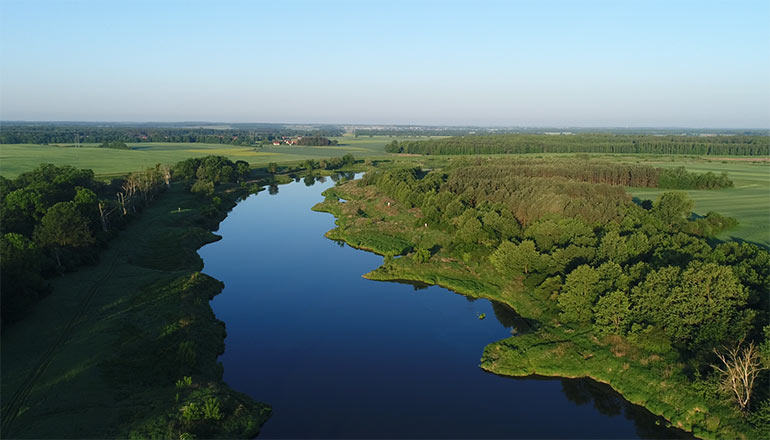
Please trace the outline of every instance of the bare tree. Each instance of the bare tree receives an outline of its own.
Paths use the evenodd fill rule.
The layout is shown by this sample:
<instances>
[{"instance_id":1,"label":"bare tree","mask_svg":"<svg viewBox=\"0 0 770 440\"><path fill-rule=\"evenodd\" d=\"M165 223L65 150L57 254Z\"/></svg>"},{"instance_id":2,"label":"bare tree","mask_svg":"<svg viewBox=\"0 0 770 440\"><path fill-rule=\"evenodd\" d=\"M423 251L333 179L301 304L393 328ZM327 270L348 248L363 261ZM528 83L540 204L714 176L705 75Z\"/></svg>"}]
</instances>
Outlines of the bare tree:
<instances>
[{"instance_id":1,"label":"bare tree","mask_svg":"<svg viewBox=\"0 0 770 440\"><path fill-rule=\"evenodd\" d=\"M171 168L167 165L161 165L158 167L166 186L170 186L171 179L172 175Z\"/></svg>"},{"instance_id":2,"label":"bare tree","mask_svg":"<svg viewBox=\"0 0 770 440\"><path fill-rule=\"evenodd\" d=\"M714 351L722 363L722 366L716 365L712 365L715 369L721 373L723 377L723 385L727 390L733 394L740 409L745 412L748 409L754 382L760 371L764 369L761 362L759 351L752 341L743 347L741 341L733 348L725 348L723 353L716 349Z\"/></svg>"}]
</instances>

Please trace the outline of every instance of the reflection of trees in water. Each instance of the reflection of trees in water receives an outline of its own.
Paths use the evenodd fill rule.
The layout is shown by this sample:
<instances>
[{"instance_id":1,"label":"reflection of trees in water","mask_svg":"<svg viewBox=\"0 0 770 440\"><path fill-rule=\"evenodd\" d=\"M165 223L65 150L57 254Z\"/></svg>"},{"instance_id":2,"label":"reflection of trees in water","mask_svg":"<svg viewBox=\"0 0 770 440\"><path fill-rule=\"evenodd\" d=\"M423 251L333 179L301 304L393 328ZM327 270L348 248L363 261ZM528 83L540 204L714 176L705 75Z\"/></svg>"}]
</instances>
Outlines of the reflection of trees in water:
<instances>
[{"instance_id":1,"label":"reflection of trees in water","mask_svg":"<svg viewBox=\"0 0 770 440\"><path fill-rule=\"evenodd\" d=\"M593 406L603 415L612 416L623 414L625 418L634 422L637 433L641 438L665 438L688 439L694 438L691 434L674 428L667 428L665 419L651 413L644 408L630 403L608 385L588 379L561 379L562 389L567 399L579 405L587 404L593 402Z\"/></svg>"},{"instance_id":2,"label":"reflection of trees in water","mask_svg":"<svg viewBox=\"0 0 770 440\"><path fill-rule=\"evenodd\" d=\"M414 289L415 291L427 289L431 285L418 281L406 280L400 279L396 279L394 280L389 280L387 281L392 282L400 284L411 285Z\"/></svg>"},{"instance_id":3,"label":"reflection of trees in water","mask_svg":"<svg viewBox=\"0 0 770 440\"><path fill-rule=\"evenodd\" d=\"M272 184L268 186L268 191L270 195L277 195L279 192L279 188L277 184Z\"/></svg>"},{"instance_id":4,"label":"reflection of trees in water","mask_svg":"<svg viewBox=\"0 0 770 440\"><path fill-rule=\"evenodd\" d=\"M305 177L304 177L303 181L305 185L305 186L309 187L314 185L315 183L315 176L309 175Z\"/></svg>"},{"instance_id":5,"label":"reflection of trees in water","mask_svg":"<svg viewBox=\"0 0 770 440\"><path fill-rule=\"evenodd\" d=\"M326 182L326 177L324 176L320 176L316 178L316 181L323 184L324 183Z\"/></svg>"},{"instance_id":6,"label":"reflection of trees in water","mask_svg":"<svg viewBox=\"0 0 770 440\"><path fill-rule=\"evenodd\" d=\"M513 328L514 332L518 334L530 332L535 328L534 322L531 322L517 313L516 311L504 304L493 301L490 301L495 317L501 325L507 328Z\"/></svg>"}]
</instances>

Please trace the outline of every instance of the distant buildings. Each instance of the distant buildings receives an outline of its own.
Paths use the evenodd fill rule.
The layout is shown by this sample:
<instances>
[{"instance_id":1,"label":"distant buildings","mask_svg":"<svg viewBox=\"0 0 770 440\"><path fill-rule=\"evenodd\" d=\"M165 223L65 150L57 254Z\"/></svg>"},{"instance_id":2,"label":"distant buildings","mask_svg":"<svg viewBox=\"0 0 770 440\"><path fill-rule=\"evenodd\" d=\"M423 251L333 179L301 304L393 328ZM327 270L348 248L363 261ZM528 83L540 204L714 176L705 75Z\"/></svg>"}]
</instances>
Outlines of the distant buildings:
<instances>
[{"instance_id":1,"label":"distant buildings","mask_svg":"<svg viewBox=\"0 0 770 440\"><path fill-rule=\"evenodd\" d=\"M273 140L273 145L278 146L283 144L284 145L295 145L299 142L298 141L302 139L302 136L299 136L288 138L282 135L281 139L277 139Z\"/></svg>"}]
</instances>

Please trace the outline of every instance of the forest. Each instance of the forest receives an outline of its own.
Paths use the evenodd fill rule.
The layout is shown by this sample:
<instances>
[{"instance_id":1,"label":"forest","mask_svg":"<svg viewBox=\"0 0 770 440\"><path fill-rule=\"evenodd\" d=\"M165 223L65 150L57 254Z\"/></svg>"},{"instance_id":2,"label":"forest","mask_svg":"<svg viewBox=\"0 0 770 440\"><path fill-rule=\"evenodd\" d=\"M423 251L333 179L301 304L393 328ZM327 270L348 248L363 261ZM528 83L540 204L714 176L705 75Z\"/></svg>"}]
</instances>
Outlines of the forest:
<instances>
[{"instance_id":1,"label":"forest","mask_svg":"<svg viewBox=\"0 0 770 440\"><path fill-rule=\"evenodd\" d=\"M81 125L25 125L3 124L0 128L0 144L44 144L109 143L117 141L127 143L156 142L206 143L215 144L252 145L287 137L300 135L319 136L342 136L342 130L332 126L310 129L288 128L284 126L248 126L233 128L167 127L152 125L119 125L113 126Z\"/></svg>"},{"instance_id":2,"label":"forest","mask_svg":"<svg viewBox=\"0 0 770 440\"><path fill-rule=\"evenodd\" d=\"M745 135L713 136L679 136L596 134L549 135L541 134L500 134L498 135L470 135L447 138L410 141L394 141L386 146L386 151L392 153L422 154L431 155L547 153L660 154L763 156L770 155L770 136L764 135L751 136Z\"/></svg>"},{"instance_id":3,"label":"forest","mask_svg":"<svg viewBox=\"0 0 770 440\"><path fill-rule=\"evenodd\" d=\"M770 424L770 382L763 370L770 366L770 297L770 253L752 244L714 240L714 236L736 222L713 212L701 217L692 215L693 203L684 192L665 192L655 201L632 199L619 184L656 185L655 172L645 167L619 165L607 179L609 164L587 162L574 166L537 161L475 159L432 170L404 167L367 173L359 185L364 194L373 188L376 199L340 187L328 196L348 199L343 212L353 212L359 202L380 206L385 198L404 208L401 224L363 208L350 220L331 207L342 223L334 237L386 253L385 265L373 273L376 279L449 279L463 291L484 282L514 290L524 288L549 320L539 325L599 340L610 340L682 367L680 380L700 400L718 406L726 403L735 418L764 433ZM699 180L678 169L676 179L686 182ZM468 265L461 276L447 267ZM379 245L366 237L381 236ZM744 368L743 382L735 371Z\"/></svg>"}]
</instances>

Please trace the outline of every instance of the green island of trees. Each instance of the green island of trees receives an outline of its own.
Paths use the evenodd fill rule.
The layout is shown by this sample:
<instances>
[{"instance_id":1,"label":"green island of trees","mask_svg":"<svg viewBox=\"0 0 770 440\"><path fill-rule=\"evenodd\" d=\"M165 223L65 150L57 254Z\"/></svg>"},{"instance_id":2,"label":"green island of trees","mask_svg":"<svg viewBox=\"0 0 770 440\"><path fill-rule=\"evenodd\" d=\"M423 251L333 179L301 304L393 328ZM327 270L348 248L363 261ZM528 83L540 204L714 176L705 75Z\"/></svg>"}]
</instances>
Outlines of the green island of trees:
<instances>
[{"instance_id":1,"label":"green island of trees","mask_svg":"<svg viewBox=\"0 0 770 440\"><path fill-rule=\"evenodd\" d=\"M768 322L770 275L770 253L750 243L720 242L712 237L736 223L714 212L702 217L692 215L693 203L684 192L664 192L655 202L633 200L621 185L658 186L663 175L650 167L560 161L475 159L429 170L411 166L372 170L359 181L345 183L326 191L326 200L313 208L336 215L338 226L326 236L385 256L384 265L364 276L377 280L407 280L437 284L469 296L489 298L507 304L527 319L532 330L486 346L480 367L495 373L514 376L543 375L592 378L609 384L629 400L665 417L672 425L704 438L764 438L770 426L770 326ZM690 187L702 177L678 169L670 187ZM717 179L724 183L706 187L730 186L723 175Z\"/></svg>"}]
</instances>

